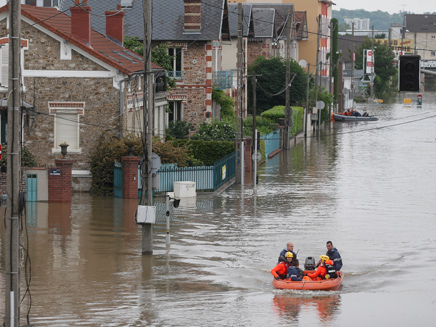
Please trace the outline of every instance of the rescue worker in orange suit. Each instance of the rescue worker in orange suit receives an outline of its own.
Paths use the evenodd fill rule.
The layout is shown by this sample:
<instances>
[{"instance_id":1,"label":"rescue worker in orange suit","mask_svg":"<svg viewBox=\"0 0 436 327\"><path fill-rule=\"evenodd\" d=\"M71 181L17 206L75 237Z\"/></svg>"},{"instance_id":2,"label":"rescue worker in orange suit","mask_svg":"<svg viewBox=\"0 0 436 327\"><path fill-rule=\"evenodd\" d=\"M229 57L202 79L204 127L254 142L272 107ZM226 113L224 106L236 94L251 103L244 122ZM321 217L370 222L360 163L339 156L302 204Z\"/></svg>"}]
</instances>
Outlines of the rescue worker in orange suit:
<instances>
[{"instance_id":1,"label":"rescue worker in orange suit","mask_svg":"<svg viewBox=\"0 0 436 327\"><path fill-rule=\"evenodd\" d=\"M353 114L349 108L344 114L344 115L348 116L352 116Z\"/></svg>"},{"instance_id":2,"label":"rescue worker in orange suit","mask_svg":"<svg viewBox=\"0 0 436 327\"><path fill-rule=\"evenodd\" d=\"M278 264L271 270L271 274L275 277L276 280L280 279L284 279L287 277L288 269L292 264L293 256L292 252L286 252L285 257L287 262L283 261L282 261Z\"/></svg>"},{"instance_id":3,"label":"rescue worker in orange suit","mask_svg":"<svg viewBox=\"0 0 436 327\"><path fill-rule=\"evenodd\" d=\"M316 271L314 272L316 273L308 273L307 276L308 276L313 280L320 280L324 279L327 273L327 270L325 266L326 261L330 260L329 259L329 257L325 255L322 255L320 256L321 262Z\"/></svg>"}]
</instances>

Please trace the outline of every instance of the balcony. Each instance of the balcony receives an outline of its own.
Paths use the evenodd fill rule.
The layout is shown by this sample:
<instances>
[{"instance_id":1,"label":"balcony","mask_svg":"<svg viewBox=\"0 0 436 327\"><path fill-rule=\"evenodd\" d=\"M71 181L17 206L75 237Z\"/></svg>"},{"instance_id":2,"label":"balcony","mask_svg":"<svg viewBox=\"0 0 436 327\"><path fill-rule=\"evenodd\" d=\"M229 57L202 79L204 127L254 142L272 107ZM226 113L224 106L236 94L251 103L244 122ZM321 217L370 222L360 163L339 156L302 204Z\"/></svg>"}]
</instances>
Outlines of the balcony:
<instances>
[{"instance_id":1,"label":"balcony","mask_svg":"<svg viewBox=\"0 0 436 327\"><path fill-rule=\"evenodd\" d=\"M167 71L167 75L169 78L178 79L182 79L183 77L183 71Z\"/></svg>"},{"instance_id":2,"label":"balcony","mask_svg":"<svg viewBox=\"0 0 436 327\"><path fill-rule=\"evenodd\" d=\"M228 70L226 71L218 71L213 73L213 83L214 87L220 90L222 90L232 88L233 82L233 71Z\"/></svg>"}]
</instances>

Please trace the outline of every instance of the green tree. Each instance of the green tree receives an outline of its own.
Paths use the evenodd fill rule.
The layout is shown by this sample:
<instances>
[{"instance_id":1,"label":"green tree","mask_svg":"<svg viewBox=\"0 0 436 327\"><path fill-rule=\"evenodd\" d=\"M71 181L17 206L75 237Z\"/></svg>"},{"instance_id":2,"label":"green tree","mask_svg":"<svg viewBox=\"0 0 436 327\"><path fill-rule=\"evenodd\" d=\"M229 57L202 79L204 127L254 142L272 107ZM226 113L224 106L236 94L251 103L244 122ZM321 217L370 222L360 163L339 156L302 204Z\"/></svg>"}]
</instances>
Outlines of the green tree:
<instances>
[{"instance_id":1,"label":"green tree","mask_svg":"<svg viewBox=\"0 0 436 327\"><path fill-rule=\"evenodd\" d=\"M248 67L248 73L251 74L255 71L257 76L257 87L256 91L257 103L257 114L277 105L285 105L286 99L285 88L286 90L286 63L283 58L275 57L268 59L260 55L252 65ZM306 74L296 61L292 60L290 62L291 79L290 96L290 105L304 105L306 90ZM252 99L251 77L248 81L248 99ZM250 113L252 113L253 103L248 104Z\"/></svg>"},{"instance_id":2,"label":"green tree","mask_svg":"<svg viewBox=\"0 0 436 327\"><path fill-rule=\"evenodd\" d=\"M377 97L380 98L390 94L394 89L394 84L391 84L391 80L397 73L397 69L394 63L394 55L391 50L387 45L381 44L376 44L374 47L374 72L376 76L374 80L374 92ZM363 50L367 49L371 49L372 46L370 38L366 38L364 42L361 44L360 48L356 50L356 58L355 65L357 69L363 69Z\"/></svg>"},{"instance_id":3,"label":"green tree","mask_svg":"<svg viewBox=\"0 0 436 327\"><path fill-rule=\"evenodd\" d=\"M165 43L162 43L156 46L152 49L151 58L152 62L157 64L167 71L172 71L172 66L173 57L168 54L169 41ZM142 56L143 56L143 44L138 37L124 36L124 45L125 47ZM176 85L174 80L167 77L167 83L169 87L174 88Z\"/></svg>"}]
</instances>

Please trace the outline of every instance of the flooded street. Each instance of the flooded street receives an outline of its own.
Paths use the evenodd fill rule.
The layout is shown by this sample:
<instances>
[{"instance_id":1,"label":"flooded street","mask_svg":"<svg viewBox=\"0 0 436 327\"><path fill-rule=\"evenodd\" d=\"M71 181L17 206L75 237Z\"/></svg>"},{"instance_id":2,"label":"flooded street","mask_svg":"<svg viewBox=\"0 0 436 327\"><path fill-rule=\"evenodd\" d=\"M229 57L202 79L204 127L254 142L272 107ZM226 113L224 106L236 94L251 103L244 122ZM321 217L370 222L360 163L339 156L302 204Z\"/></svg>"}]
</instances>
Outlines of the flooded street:
<instances>
[{"instance_id":1,"label":"flooded street","mask_svg":"<svg viewBox=\"0 0 436 327\"><path fill-rule=\"evenodd\" d=\"M327 123L320 133L303 141L300 136L292 149L273 158L260 168L256 196L248 183L243 190L235 185L218 195L197 197L196 211L190 207L174 209L171 221L171 247L166 248L164 203L157 204L159 217L154 228L154 256L141 256L141 229L133 222L137 201L74 194L72 204L28 203L26 215L31 261L31 297L30 323L39 326L389 326L434 326L436 304L436 105L424 103L423 108L394 105L375 105L358 108L380 118L377 122ZM339 291L319 291L309 292L273 289L270 271L287 242L292 241L302 264L307 256L318 256L326 253L325 242L332 240L343 258L344 281ZM4 318L4 225L1 223L0 314ZM21 317L26 317L29 301L27 296L21 305ZM27 288L22 281L22 296Z\"/></svg>"}]
</instances>

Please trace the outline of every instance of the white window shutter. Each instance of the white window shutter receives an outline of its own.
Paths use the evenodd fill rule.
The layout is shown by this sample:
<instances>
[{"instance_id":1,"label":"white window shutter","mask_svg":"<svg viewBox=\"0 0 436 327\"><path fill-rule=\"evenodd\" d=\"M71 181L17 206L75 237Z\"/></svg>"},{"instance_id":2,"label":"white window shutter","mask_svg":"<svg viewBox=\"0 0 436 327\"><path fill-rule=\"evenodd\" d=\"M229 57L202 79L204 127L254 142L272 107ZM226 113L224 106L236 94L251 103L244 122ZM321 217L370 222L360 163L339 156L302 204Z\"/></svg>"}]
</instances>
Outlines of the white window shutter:
<instances>
[{"instance_id":1,"label":"white window shutter","mask_svg":"<svg viewBox=\"0 0 436 327\"><path fill-rule=\"evenodd\" d=\"M78 139L78 115L76 114L56 113L56 140L57 144L55 144L56 148L60 148L59 144L66 142L71 150L79 148Z\"/></svg>"},{"instance_id":2,"label":"white window shutter","mask_svg":"<svg viewBox=\"0 0 436 327\"><path fill-rule=\"evenodd\" d=\"M9 45L4 43L1 47L1 63L0 82L1 86L6 87L8 87L8 82L9 74L8 69L9 71Z\"/></svg>"}]
</instances>

